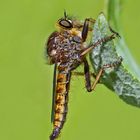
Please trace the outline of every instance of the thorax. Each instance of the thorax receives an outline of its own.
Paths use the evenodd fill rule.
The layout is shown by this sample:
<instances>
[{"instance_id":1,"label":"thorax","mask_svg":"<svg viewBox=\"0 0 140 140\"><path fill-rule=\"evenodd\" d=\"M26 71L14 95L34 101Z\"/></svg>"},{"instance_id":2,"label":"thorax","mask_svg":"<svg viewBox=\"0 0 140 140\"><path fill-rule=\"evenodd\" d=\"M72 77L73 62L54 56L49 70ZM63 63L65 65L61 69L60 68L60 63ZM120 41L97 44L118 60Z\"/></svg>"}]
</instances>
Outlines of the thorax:
<instances>
[{"instance_id":1,"label":"thorax","mask_svg":"<svg viewBox=\"0 0 140 140\"><path fill-rule=\"evenodd\" d=\"M79 31L73 30L69 30L67 31L53 32L50 36L47 43L47 52L52 61L52 63L58 63L60 65L74 69L75 68L82 62L82 58L79 57L79 55L81 51L84 47L84 44L81 37L81 32Z\"/></svg>"}]
</instances>

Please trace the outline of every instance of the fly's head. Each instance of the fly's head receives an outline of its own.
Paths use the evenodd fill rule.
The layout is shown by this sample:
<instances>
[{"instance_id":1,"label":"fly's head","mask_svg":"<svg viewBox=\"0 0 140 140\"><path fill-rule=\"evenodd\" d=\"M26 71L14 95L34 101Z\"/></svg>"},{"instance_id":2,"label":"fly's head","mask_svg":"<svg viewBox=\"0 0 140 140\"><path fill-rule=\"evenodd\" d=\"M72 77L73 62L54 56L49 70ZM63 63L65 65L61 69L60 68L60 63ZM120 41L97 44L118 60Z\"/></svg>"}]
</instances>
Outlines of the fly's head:
<instances>
[{"instance_id":1,"label":"fly's head","mask_svg":"<svg viewBox=\"0 0 140 140\"><path fill-rule=\"evenodd\" d=\"M64 17L60 19L57 21L57 25L60 29L61 30L67 30L67 31L73 28L73 23L72 19L70 19L67 15L65 11L64 12Z\"/></svg>"}]
</instances>

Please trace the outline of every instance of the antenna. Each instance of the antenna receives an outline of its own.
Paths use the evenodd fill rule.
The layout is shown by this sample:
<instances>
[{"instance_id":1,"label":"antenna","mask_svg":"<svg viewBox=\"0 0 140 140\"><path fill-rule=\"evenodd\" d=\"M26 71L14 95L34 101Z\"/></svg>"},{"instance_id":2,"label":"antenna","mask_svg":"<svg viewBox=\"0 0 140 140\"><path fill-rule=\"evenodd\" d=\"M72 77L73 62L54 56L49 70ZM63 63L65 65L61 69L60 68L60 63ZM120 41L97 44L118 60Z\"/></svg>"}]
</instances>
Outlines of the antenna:
<instances>
[{"instance_id":1,"label":"antenna","mask_svg":"<svg viewBox=\"0 0 140 140\"><path fill-rule=\"evenodd\" d=\"M67 14L65 8L64 11L64 18L67 19Z\"/></svg>"}]
</instances>

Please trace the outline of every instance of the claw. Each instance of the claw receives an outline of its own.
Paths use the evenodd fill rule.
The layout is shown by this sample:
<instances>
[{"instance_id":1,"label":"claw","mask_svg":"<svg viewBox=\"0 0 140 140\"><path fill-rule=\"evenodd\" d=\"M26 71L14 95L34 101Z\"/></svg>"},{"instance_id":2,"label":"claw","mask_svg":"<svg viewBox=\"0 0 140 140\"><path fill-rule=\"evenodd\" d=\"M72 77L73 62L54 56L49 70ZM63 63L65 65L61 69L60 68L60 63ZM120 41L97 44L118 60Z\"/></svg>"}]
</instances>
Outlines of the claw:
<instances>
[{"instance_id":1,"label":"claw","mask_svg":"<svg viewBox=\"0 0 140 140\"><path fill-rule=\"evenodd\" d=\"M121 37L118 32L114 31L111 27L110 25L109 27L110 31L115 35L117 36L115 37L121 38Z\"/></svg>"}]
</instances>

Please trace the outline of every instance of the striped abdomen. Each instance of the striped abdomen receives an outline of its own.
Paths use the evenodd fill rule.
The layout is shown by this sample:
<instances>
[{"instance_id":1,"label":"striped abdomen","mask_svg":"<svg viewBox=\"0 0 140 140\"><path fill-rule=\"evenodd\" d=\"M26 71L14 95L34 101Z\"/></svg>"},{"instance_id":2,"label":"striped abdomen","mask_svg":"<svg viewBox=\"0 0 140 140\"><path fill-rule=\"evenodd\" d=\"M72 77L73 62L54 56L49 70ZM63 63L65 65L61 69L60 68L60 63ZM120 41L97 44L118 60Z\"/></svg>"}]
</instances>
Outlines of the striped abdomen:
<instances>
[{"instance_id":1,"label":"striped abdomen","mask_svg":"<svg viewBox=\"0 0 140 140\"><path fill-rule=\"evenodd\" d=\"M56 93L55 102L55 108L54 119L53 124L54 128L52 133L50 137L50 140L53 140L58 137L63 126L66 119L66 116L68 108L67 103L68 105L68 96L69 86L71 74L72 73L64 71L60 71L58 72L57 81Z\"/></svg>"}]
</instances>

